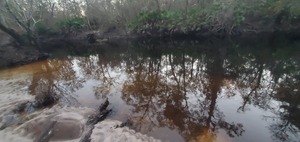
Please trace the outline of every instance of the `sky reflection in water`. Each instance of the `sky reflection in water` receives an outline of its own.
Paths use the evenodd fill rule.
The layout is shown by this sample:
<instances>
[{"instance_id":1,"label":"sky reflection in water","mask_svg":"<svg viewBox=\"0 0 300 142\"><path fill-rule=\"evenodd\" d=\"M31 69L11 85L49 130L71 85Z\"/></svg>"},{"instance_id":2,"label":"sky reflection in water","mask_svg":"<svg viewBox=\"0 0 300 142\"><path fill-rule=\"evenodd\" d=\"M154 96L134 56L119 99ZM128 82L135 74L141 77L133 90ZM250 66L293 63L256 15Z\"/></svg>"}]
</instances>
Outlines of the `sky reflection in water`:
<instances>
[{"instance_id":1,"label":"sky reflection in water","mask_svg":"<svg viewBox=\"0 0 300 142\"><path fill-rule=\"evenodd\" d=\"M210 42L202 44L183 44L174 46L169 44L149 46L131 44L125 47L98 47L90 54L83 56L78 55L44 61L0 72L4 76L8 77L20 70L28 73L28 87L31 94L36 95L37 99L45 94L54 94L59 98L62 105L83 106L97 108L105 98L109 98L113 112L110 118L124 121L129 120L133 129L166 141L294 141L298 141L300 134L300 87L299 44L292 44L285 48L270 47L269 43L260 45L230 42Z\"/></svg>"}]
</instances>

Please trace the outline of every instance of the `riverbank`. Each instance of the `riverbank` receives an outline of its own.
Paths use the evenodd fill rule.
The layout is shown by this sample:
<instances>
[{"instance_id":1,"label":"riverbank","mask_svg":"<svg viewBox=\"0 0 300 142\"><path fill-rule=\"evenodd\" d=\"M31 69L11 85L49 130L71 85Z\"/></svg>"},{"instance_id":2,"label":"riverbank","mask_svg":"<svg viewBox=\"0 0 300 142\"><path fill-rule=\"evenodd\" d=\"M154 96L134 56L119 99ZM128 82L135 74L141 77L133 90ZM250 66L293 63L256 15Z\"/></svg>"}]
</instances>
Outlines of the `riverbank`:
<instances>
[{"instance_id":1,"label":"riverbank","mask_svg":"<svg viewBox=\"0 0 300 142\"><path fill-rule=\"evenodd\" d=\"M4 68L22 65L45 59L51 57L52 52L57 52L60 50L65 50L65 52L76 52L81 50L81 48L90 48L110 46L122 46L121 44L156 44L162 44L175 41L182 42L193 42L198 43L207 41L211 42L215 40L221 40L226 39L239 41L240 40L248 40L254 42L260 41L261 39L273 41L274 40L280 40L280 38L284 38L293 41L300 40L300 35L298 31L299 30L279 32L281 31L271 32L272 31L266 32L257 33L245 32L238 36L232 36L224 34L211 33L202 33L197 34L197 32L189 34L190 33L180 33L172 35L165 35L157 33L152 35L134 33L128 34L123 31L118 29L103 32L95 31L91 31L78 33L66 36L60 35L46 35L39 37L39 47L27 46L21 46L15 45L9 37L4 34L0 35L2 39L0 46L0 57L1 59L0 64L0 68Z\"/></svg>"}]
</instances>

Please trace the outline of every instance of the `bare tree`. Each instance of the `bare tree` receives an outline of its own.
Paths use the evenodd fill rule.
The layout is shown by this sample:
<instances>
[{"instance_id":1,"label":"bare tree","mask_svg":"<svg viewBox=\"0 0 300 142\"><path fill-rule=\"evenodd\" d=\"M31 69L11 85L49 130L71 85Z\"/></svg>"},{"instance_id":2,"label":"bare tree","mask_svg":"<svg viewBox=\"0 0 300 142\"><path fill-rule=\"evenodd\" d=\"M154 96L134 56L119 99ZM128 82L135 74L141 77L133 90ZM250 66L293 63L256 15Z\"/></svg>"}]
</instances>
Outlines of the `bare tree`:
<instances>
[{"instance_id":1,"label":"bare tree","mask_svg":"<svg viewBox=\"0 0 300 142\"><path fill-rule=\"evenodd\" d=\"M14 23L16 23L15 28L14 26L6 27L5 24L1 23L1 30L5 32L15 39L15 40L21 44L25 44L25 39L22 39L20 35L19 35L12 29L17 29L23 31L25 31L28 43L31 44L36 44L35 35L33 31L35 26L39 21L39 19L35 19L35 17L33 16L35 9L34 3L36 3L32 0L25 0L15 1L17 0L10 1L6 0L2 3L1 7L1 11L3 11L3 14L1 15L2 19L8 19L7 22Z\"/></svg>"}]
</instances>

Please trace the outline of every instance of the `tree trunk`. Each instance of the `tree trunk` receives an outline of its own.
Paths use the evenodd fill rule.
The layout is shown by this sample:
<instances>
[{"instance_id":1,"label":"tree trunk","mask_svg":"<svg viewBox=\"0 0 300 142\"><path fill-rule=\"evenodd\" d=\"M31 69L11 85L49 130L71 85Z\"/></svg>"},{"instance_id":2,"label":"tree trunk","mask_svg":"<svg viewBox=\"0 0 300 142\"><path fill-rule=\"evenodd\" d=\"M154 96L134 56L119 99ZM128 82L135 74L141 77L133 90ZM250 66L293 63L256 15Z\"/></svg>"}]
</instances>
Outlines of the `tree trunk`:
<instances>
[{"instance_id":1,"label":"tree trunk","mask_svg":"<svg viewBox=\"0 0 300 142\"><path fill-rule=\"evenodd\" d=\"M160 5L158 0L155 0L157 8L157 12L158 10L160 13L161 10Z\"/></svg>"},{"instance_id":2,"label":"tree trunk","mask_svg":"<svg viewBox=\"0 0 300 142\"><path fill-rule=\"evenodd\" d=\"M36 44L37 46L37 42L30 27L31 27L31 23L29 19L27 19L25 23L14 14L8 4L6 0L6 2L5 7L6 9L14 19L27 33L28 42L30 42L30 44ZM24 41L21 43L19 41L21 40L19 40L14 37L12 38L14 38L21 44L23 44L25 43L24 40L21 38L19 38ZM13 31L13 33L16 33L13 35L17 35L15 34L19 35L17 33Z\"/></svg>"},{"instance_id":3,"label":"tree trunk","mask_svg":"<svg viewBox=\"0 0 300 142\"><path fill-rule=\"evenodd\" d=\"M0 30L1 30L9 35L14 39L17 40L15 41L22 45L23 44L25 43L21 36L12 29L10 29L5 26L1 23L0 24Z\"/></svg>"},{"instance_id":4,"label":"tree trunk","mask_svg":"<svg viewBox=\"0 0 300 142\"><path fill-rule=\"evenodd\" d=\"M189 0L186 0L185 3L185 18L187 18L188 12Z\"/></svg>"}]
</instances>

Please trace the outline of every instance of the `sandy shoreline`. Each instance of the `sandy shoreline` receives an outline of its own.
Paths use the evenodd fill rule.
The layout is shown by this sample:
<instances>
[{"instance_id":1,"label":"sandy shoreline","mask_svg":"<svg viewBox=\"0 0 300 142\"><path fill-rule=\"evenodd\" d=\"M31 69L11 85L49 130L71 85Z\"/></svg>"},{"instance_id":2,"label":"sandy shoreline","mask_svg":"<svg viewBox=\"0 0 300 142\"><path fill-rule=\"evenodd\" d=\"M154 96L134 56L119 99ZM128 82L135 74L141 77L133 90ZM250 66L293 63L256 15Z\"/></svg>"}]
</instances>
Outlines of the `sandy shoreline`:
<instances>
[{"instance_id":1,"label":"sandy shoreline","mask_svg":"<svg viewBox=\"0 0 300 142\"><path fill-rule=\"evenodd\" d=\"M30 77L30 75L24 75L26 76L21 76L5 78L2 75L0 82L0 88L1 86L0 95L0 136L2 142L16 142L49 141L76 142L80 141L85 131L89 127L86 123L91 115L93 115L97 112L93 109L85 107L62 107L57 104L50 108L47 108L28 113L28 112L19 113L15 110L20 104L28 102L33 102L35 98L28 93L28 88L26 88L27 81ZM159 141L155 139L134 131L126 127L119 128L118 126L123 122L113 120L108 120L108 119L96 124L91 135L91 141L99 142L100 141L106 142L121 141Z\"/></svg>"}]
</instances>

